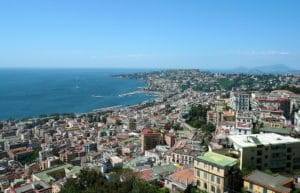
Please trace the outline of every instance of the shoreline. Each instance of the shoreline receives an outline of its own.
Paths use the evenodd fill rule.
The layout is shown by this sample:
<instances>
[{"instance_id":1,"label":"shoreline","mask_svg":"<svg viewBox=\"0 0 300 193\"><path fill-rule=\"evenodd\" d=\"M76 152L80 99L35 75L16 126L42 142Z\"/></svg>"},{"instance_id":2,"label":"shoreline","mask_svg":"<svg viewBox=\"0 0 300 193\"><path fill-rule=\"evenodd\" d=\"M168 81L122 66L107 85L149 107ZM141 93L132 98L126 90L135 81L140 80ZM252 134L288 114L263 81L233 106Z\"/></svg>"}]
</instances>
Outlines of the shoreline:
<instances>
[{"instance_id":1,"label":"shoreline","mask_svg":"<svg viewBox=\"0 0 300 193\"><path fill-rule=\"evenodd\" d=\"M57 112L46 114L42 114L35 116L31 116L19 118L15 118L13 117L6 119L0 119L0 122L16 121L19 122L33 120L48 118L50 118L54 116L54 115L65 116L73 114L73 115L78 116L100 113L106 113L112 111L127 110L125 109L132 108L138 108L148 103L156 103L155 101L163 96L162 92L152 91L149 90L150 85L151 85L149 81L147 81L139 79L134 79L126 77L118 77L115 75L110 75L112 78L129 79L143 82L147 85L138 87L135 91L119 94L118 97L121 98L133 95L138 95L142 94L154 97L153 99L148 99L138 103L130 105L115 105L97 108L91 110L86 112L82 112L78 113L74 112L67 112L55 113ZM100 98L99 96L93 95L91 96L93 97ZM129 73L130 74L128 75L133 74L135 73Z\"/></svg>"}]
</instances>

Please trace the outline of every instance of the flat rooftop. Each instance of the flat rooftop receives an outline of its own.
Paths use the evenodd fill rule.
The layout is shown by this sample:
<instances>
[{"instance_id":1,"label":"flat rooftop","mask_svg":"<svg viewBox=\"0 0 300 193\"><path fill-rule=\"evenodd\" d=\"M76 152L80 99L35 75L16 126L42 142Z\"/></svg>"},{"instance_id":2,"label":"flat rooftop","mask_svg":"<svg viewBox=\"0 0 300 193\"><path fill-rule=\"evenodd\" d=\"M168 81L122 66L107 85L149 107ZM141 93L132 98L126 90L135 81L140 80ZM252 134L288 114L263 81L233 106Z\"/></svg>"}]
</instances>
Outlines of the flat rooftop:
<instances>
[{"instance_id":1,"label":"flat rooftop","mask_svg":"<svg viewBox=\"0 0 300 193\"><path fill-rule=\"evenodd\" d=\"M241 135L234 135L228 136L229 140L235 145L239 146L240 147L255 147L259 145L272 145L281 144L296 143L300 143L300 139L296 139L292 137L288 136L283 136L278 134L272 133L264 133L262 134Z\"/></svg>"},{"instance_id":2,"label":"flat rooftop","mask_svg":"<svg viewBox=\"0 0 300 193\"><path fill-rule=\"evenodd\" d=\"M227 156L225 156L221 154L213 152L208 152L201 156L199 156L198 155L197 160L202 161L208 162L222 167L230 166L234 166L237 162L237 159L232 158Z\"/></svg>"}]
</instances>

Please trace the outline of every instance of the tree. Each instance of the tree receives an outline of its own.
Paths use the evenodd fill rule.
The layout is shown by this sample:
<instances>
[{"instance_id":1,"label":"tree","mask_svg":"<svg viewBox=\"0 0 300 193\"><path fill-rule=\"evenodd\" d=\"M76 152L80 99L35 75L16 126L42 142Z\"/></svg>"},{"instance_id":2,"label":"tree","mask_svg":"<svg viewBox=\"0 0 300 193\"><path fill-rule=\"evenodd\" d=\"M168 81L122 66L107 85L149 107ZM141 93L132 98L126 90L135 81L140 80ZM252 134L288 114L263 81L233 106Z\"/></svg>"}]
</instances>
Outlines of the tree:
<instances>
[{"instance_id":1,"label":"tree","mask_svg":"<svg viewBox=\"0 0 300 193\"><path fill-rule=\"evenodd\" d=\"M120 169L115 171L109 175L109 178L107 178L100 173L94 170L88 169L83 169L77 179L68 179L64 186L62 188L61 193L110 193L114 192L119 193L129 193L127 192L136 193L141 193L139 192L148 193L169 193L169 189L162 188L154 184L151 184L138 178L136 174L132 171L127 169Z\"/></svg>"}]
</instances>

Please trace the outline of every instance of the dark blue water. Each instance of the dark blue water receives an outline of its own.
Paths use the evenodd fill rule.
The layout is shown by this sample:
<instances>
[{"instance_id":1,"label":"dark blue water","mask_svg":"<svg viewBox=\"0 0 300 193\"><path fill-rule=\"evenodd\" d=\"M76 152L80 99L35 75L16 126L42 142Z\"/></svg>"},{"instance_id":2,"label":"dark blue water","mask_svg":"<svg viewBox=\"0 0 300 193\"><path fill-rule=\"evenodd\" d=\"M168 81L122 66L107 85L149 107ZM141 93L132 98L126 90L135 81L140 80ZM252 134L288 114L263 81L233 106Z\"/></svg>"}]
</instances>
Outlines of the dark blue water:
<instances>
[{"instance_id":1,"label":"dark blue water","mask_svg":"<svg viewBox=\"0 0 300 193\"><path fill-rule=\"evenodd\" d=\"M119 105L125 106L137 104L147 100L153 99L153 97L143 94L139 94L122 97L117 96L120 94L131 92L142 86L146 86L145 82L133 80L114 78L110 75L116 74L137 72L142 70L89 69L0 69L0 120L12 118L18 119L28 117L35 117L42 114L63 113L70 113L68 112L80 113L89 112L95 109Z\"/></svg>"}]
</instances>

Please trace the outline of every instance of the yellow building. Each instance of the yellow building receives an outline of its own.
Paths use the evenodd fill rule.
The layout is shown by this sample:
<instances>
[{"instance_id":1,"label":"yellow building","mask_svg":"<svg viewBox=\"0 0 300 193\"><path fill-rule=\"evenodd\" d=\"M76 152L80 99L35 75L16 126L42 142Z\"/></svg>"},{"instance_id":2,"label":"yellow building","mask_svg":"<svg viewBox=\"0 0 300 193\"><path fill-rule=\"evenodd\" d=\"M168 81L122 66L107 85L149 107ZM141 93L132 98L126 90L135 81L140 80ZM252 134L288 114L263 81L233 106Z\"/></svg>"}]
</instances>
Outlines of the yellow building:
<instances>
[{"instance_id":1,"label":"yellow building","mask_svg":"<svg viewBox=\"0 0 300 193\"><path fill-rule=\"evenodd\" d=\"M289 178L279 175L275 175L275 176L264 173L258 170L256 170L244 177L244 187L247 192L256 193L288 193L292 192L293 182L294 182L293 178Z\"/></svg>"},{"instance_id":2,"label":"yellow building","mask_svg":"<svg viewBox=\"0 0 300 193\"><path fill-rule=\"evenodd\" d=\"M237 170L236 170L238 163L237 159L236 159L212 152L208 152L203 155L196 158L194 162L194 175L196 179L198 188L206 191L210 193L220 193L229 192L232 190L239 190L239 183L237 182L239 179L235 177L237 174Z\"/></svg>"}]
</instances>

